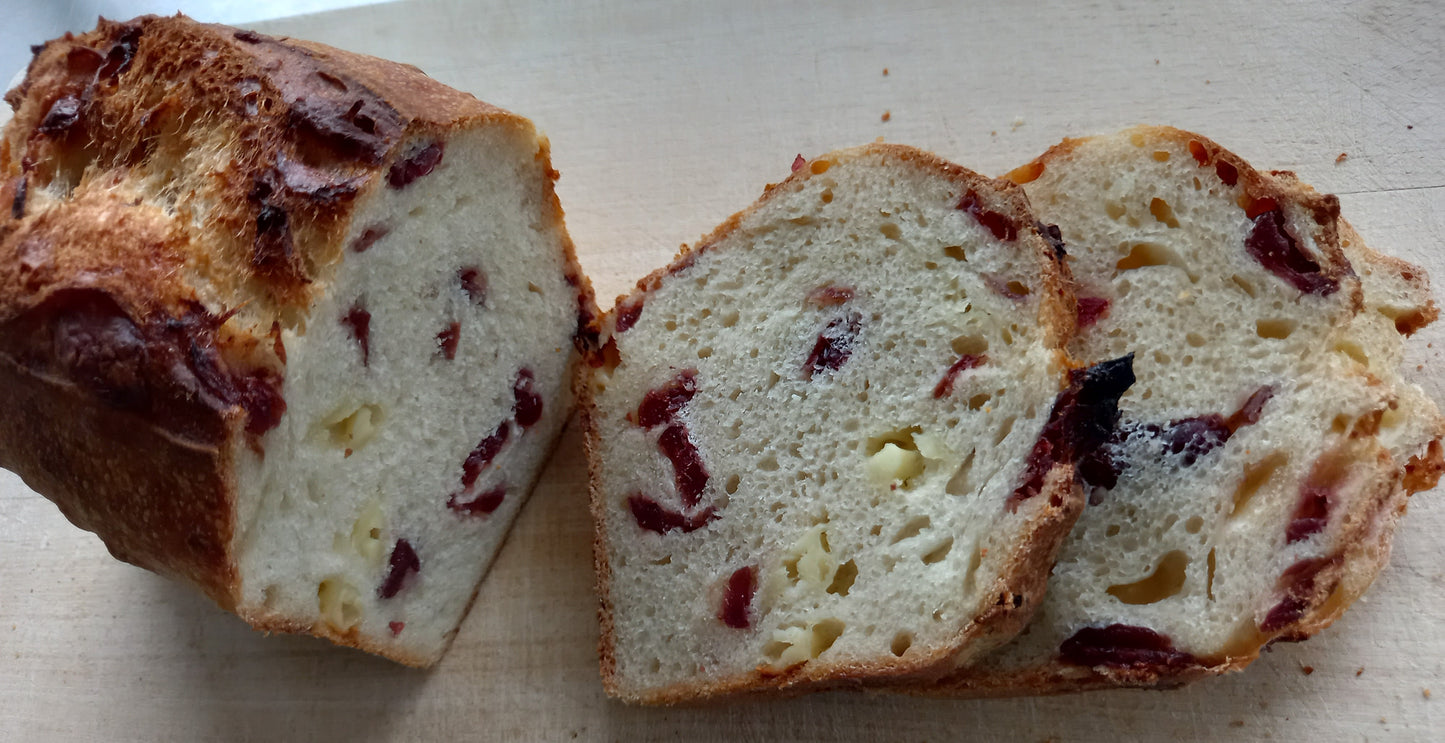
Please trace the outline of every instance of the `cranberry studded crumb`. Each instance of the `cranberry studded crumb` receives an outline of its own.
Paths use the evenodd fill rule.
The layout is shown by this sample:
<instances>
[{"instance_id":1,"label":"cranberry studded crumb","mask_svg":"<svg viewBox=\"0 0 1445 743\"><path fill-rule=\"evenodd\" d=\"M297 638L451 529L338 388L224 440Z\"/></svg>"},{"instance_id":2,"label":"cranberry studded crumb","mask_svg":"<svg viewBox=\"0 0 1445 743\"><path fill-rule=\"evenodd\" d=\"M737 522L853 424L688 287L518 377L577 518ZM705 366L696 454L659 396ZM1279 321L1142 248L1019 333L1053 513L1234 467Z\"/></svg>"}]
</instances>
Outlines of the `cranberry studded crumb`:
<instances>
[{"instance_id":1,"label":"cranberry studded crumb","mask_svg":"<svg viewBox=\"0 0 1445 743\"><path fill-rule=\"evenodd\" d=\"M379 240L389 234L390 228L383 224L378 224L367 228L351 243L350 248L354 253L364 253L369 249Z\"/></svg>"},{"instance_id":2,"label":"cranberry studded crumb","mask_svg":"<svg viewBox=\"0 0 1445 743\"><path fill-rule=\"evenodd\" d=\"M1102 297L1096 297L1080 296L1077 301L1077 326L1080 330L1092 326L1102 319L1108 317L1110 308L1110 300Z\"/></svg>"},{"instance_id":3,"label":"cranberry studded crumb","mask_svg":"<svg viewBox=\"0 0 1445 743\"><path fill-rule=\"evenodd\" d=\"M709 474L684 422L678 419L678 414L697 392L696 369L683 369L662 387L650 390L645 394L636 414L636 423L645 430L666 424L657 441L657 446L673 466L675 485L685 512L673 511L662 506L655 500L640 493L629 496L629 508L640 527L660 534L677 529L689 532L701 527L717 516L712 505L694 513L709 480Z\"/></svg>"},{"instance_id":4,"label":"cranberry studded crumb","mask_svg":"<svg viewBox=\"0 0 1445 743\"><path fill-rule=\"evenodd\" d=\"M632 328L640 317L644 306L644 300L642 296L623 300L616 308L617 317L614 329L616 333L622 333Z\"/></svg>"},{"instance_id":5,"label":"cranberry studded crumb","mask_svg":"<svg viewBox=\"0 0 1445 743\"><path fill-rule=\"evenodd\" d=\"M478 267L470 266L459 269L457 274L460 285L473 305L484 306L487 297L488 283L487 275Z\"/></svg>"},{"instance_id":6,"label":"cranberry studded crumb","mask_svg":"<svg viewBox=\"0 0 1445 743\"><path fill-rule=\"evenodd\" d=\"M718 517L715 507L710 506L691 514L686 514L666 508L651 498L639 493L629 496L627 503L629 509L640 528L662 534L675 530L680 530L685 533L695 531Z\"/></svg>"},{"instance_id":7,"label":"cranberry studded crumb","mask_svg":"<svg viewBox=\"0 0 1445 743\"><path fill-rule=\"evenodd\" d=\"M500 485L495 488L479 495L470 501L462 502L462 493L452 494L447 503L447 507L451 510L460 514L471 516L480 516L489 515L498 509L506 496L507 490L506 485Z\"/></svg>"},{"instance_id":8,"label":"cranberry studded crumb","mask_svg":"<svg viewBox=\"0 0 1445 743\"><path fill-rule=\"evenodd\" d=\"M385 577L378 590L378 596L383 599L389 599L395 597L406 585L411 575L419 573L421 566L419 557L407 539L399 539L394 547L388 561L388 569Z\"/></svg>"},{"instance_id":9,"label":"cranberry studded crumb","mask_svg":"<svg viewBox=\"0 0 1445 743\"><path fill-rule=\"evenodd\" d=\"M1317 592L1319 575L1328 568L1336 566L1340 560L1339 555L1302 559L1284 571L1275 586L1283 593L1282 599L1270 610L1258 626L1262 632L1275 632L1283 629L1301 619L1312 605ZM1324 594L1334 589L1332 585Z\"/></svg>"},{"instance_id":10,"label":"cranberry studded crumb","mask_svg":"<svg viewBox=\"0 0 1445 743\"><path fill-rule=\"evenodd\" d=\"M1277 208L1250 217L1254 224L1245 240L1246 251L1269 271L1302 292L1327 296L1338 289L1338 280L1322 273L1320 264L1305 253L1288 230L1283 212Z\"/></svg>"},{"instance_id":11,"label":"cranberry studded crumb","mask_svg":"<svg viewBox=\"0 0 1445 743\"><path fill-rule=\"evenodd\" d=\"M443 145L439 142L431 144L415 153L408 158L393 165L388 174L388 185L395 190L404 188L420 178L432 172L441 162L443 155Z\"/></svg>"},{"instance_id":12,"label":"cranberry studded crumb","mask_svg":"<svg viewBox=\"0 0 1445 743\"><path fill-rule=\"evenodd\" d=\"M369 366L369 340L371 315L363 306L359 299L341 319L342 324L347 327L360 347L363 366Z\"/></svg>"},{"instance_id":13,"label":"cranberry studded crumb","mask_svg":"<svg viewBox=\"0 0 1445 743\"><path fill-rule=\"evenodd\" d=\"M936 385L933 391L933 398L940 399L946 397L952 393L956 377L963 371L976 368L987 362L987 354L964 354L947 369L943 377Z\"/></svg>"},{"instance_id":14,"label":"cranberry studded crumb","mask_svg":"<svg viewBox=\"0 0 1445 743\"><path fill-rule=\"evenodd\" d=\"M401 621L390 621L388 624L388 628L394 638L399 635L405 627L405 623Z\"/></svg>"},{"instance_id":15,"label":"cranberry studded crumb","mask_svg":"<svg viewBox=\"0 0 1445 743\"><path fill-rule=\"evenodd\" d=\"M751 625L751 606L757 586L756 567L748 566L734 571L727 581L718 615L719 620L726 626L736 629L748 629Z\"/></svg>"},{"instance_id":16,"label":"cranberry studded crumb","mask_svg":"<svg viewBox=\"0 0 1445 743\"><path fill-rule=\"evenodd\" d=\"M1005 241L1013 241L1017 239L1018 233L1018 227L1011 218L999 212L993 211L987 208L975 190L969 189L955 208L968 212L981 226L988 229L997 239Z\"/></svg>"},{"instance_id":17,"label":"cranberry studded crumb","mask_svg":"<svg viewBox=\"0 0 1445 743\"><path fill-rule=\"evenodd\" d=\"M862 324L862 314L852 311L847 316L833 319L820 333L803 366L806 377L811 380L819 371L837 371L850 357Z\"/></svg>"},{"instance_id":18,"label":"cranberry studded crumb","mask_svg":"<svg viewBox=\"0 0 1445 743\"><path fill-rule=\"evenodd\" d=\"M460 322L453 322L437 334L436 341L438 352L447 360L454 360L456 355L459 342Z\"/></svg>"},{"instance_id":19,"label":"cranberry studded crumb","mask_svg":"<svg viewBox=\"0 0 1445 743\"><path fill-rule=\"evenodd\" d=\"M472 450L464 461L462 482L463 488L470 488L476 481L482 472L495 458L506 442L510 434L510 426L508 421L502 421L494 432L483 438L476 447Z\"/></svg>"},{"instance_id":20,"label":"cranberry studded crumb","mask_svg":"<svg viewBox=\"0 0 1445 743\"><path fill-rule=\"evenodd\" d=\"M693 398L697 391L696 380L697 370L689 368L681 371L663 387L647 391L638 409L637 420L638 425L649 429L673 420L678 412Z\"/></svg>"},{"instance_id":21,"label":"cranberry studded crumb","mask_svg":"<svg viewBox=\"0 0 1445 743\"><path fill-rule=\"evenodd\" d=\"M534 374L529 368L523 368L518 371L513 386L514 401L513 416L517 423L525 429L535 424L541 419L543 411L543 400L541 395L533 388Z\"/></svg>"},{"instance_id":22,"label":"cranberry studded crumb","mask_svg":"<svg viewBox=\"0 0 1445 743\"><path fill-rule=\"evenodd\" d=\"M1059 658L1066 663L1082 666L1101 666L1125 669L1133 668L1146 669L1162 668L1179 669L1199 665L1191 654L1175 649L1169 637L1144 627L1120 624L1112 624L1104 627L1088 627L1081 629L1061 644Z\"/></svg>"},{"instance_id":23,"label":"cranberry studded crumb","mask_svg":"<svg viewBox=\"0 0 1445 743\"><path fill-rule=\"evenodd\" d=\"M664 430L658 440L659 447L672 464L675 471L675 483L684 506L690 509L696 505L708 482L709 475L703 464L699 451L691 439L685 426L675 422Z\"/></svg>"}]
</instances>

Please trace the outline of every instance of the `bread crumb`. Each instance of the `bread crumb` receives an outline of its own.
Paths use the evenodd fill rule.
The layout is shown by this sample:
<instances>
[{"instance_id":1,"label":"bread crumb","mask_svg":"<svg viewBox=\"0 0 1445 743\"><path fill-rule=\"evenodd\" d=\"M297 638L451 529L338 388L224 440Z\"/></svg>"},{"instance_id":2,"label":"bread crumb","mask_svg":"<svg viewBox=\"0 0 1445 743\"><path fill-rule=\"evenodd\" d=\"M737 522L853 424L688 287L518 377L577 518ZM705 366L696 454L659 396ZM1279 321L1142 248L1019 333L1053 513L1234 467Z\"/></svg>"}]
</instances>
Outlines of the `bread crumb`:
<instances>
[{"instance_id":1,"label":"bread crumb","mask_svg":"<svg viewBox=\"0 0 1445 743\"><path fill-rule=\"evenodd\" d=\"M1211 81L1207 79L1204 81L1206 85L1212 84L1211 83Z\"/></svg>"},{"instance_id":2,"label":"bread crumb","mask_svg":"<svg viewBox=\"0 0 1445 743\"><path fill-rule=\"evenodd\" d=\"M1302 665L1301 668L1302 673L1307 676L1312 674L1315 670L1313 666L1307 665Z\"/></svg>"},{"instance_id":3,"label":"bread crumb","mask_svg":"<svg viewBox=\"0 0 1445 743\"><path fill-rule=\"evenodd\" d=\"M1022 117L1016 117L1013 121L1011 125L1011 131L1015 131L1021 127L1026 123Z\"/></svg>"},{"instance_id":4,"label":"bread crumb","mask_svg":"<svg viewBox=\"0 0 1445 743\"><path fill-rule=\"evenodd\" d=\"M1428 688L1422 688L1422 694L1423 698L1427 699L1427 700L1431 698L1431 690Z\"/></svg>"},{"instance_id":5,"label":"bread crumb","mask_svg":"<svg viewBox=\"0 0 1445 743\"><path fill-rule=\"evenodd\" d=\"M1154 63L1156 66L1160 64L1160 60L1156 58L1154 61Z\"/></svg>"},{"instance_id":6,"label":"bread crumb","mask_svg":"<svg viewBox=\"0 0 1445 743\"><path fill-rule=\"evenodd\" d=\"M1413 130L1413 125L1407 125L1407 130Z\"/></svg>"},{"instance_id":7,"label":"bread crumb","mask_svg":"<svg viewBox=\"0 0 1445 743\"><path fill-rule=\"evenodd\" d=\"M887 122L891 120L891 113L889 110L885 110L881 117L881 122Z\"/></svg>"},{"instance_id":8,"label":"bread crumb","mask_svg":"<svg viewBox=\"0 0 1445 743\"><path fill-rule=\"evenodd\" d=\"M883 143L884 141L884 137L880 135L875 138L875 142L878 143Z\"/></svg>"},{"instance_id":9,"label":"bread crumb","mask_svg":"<svg viewBox=\"0 0 1445 743\"><path fill-rule=\"evenodd\" d=\"M1347 159L1348 155L1346 152L1341 152L1334 161L1337 164L1343 163Z\"/></svg>"},{"instance_id":10,"label":"bread crumb","mask_svg":"<svg viewBox=\"0 0 1445 743\"><path fill-rule=\"evenodd\" d=\"M990 132L990 136L996 137L997 135L997 130L993 130Z\"/></svg>"},{"instance_id":11,"label":"bread crumb","mask_svg":"<svg viewBox=\"0 0 1445 743\"><path fill-rule=\"evenodd\" d=\"M1245 721L1241 720L1233 720L1228 724L1232 727L1239 728L1245 726Z\"/></svg>"},{"instance_id":12,"label":"bread crumb","mask_svg":"<svg viewBox=\"0 0 1445 743\"><path fill-rule=\"evenodd\" d=\"M1364 671L1364 667L1359 667L1355 673L1355 676L1358 677L1362 675Z\"/></svg>"},{"instance_id":13,"label":"bread crumb","mask_svg":"<svg viewBox=\"0 0 1445 743\"><path fill-rule=\"evenodd\" d=\"M889 68L885 67L884 67L882 71L882 75L884 76L888 76L889 74Z\"/></svg>"}]
</instances>

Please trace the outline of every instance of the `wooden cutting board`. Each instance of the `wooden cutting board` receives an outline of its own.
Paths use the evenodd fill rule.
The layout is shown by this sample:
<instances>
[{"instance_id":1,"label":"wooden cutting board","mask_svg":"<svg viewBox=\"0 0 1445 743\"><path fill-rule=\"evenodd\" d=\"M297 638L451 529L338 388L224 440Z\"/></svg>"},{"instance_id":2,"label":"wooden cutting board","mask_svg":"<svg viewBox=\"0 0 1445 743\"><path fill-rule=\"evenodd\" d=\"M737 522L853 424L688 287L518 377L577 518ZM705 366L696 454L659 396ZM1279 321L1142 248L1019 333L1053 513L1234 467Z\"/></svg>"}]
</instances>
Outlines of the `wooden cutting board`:
<instances>
[{"instance_id":1,"label":"wooden cutting board","mask_svg":"<svg viewBox=\"0 0 1445 743\"><path fill-rule=\"evenodd\" d=\"M640 1L635 3L430 0L373 6L257 26L415 64L445 82L533 118L550 136L569 226L603 303L786 175L792 158L882 138L927 148L982 172L1000 174L1062 139L1142 122L1171 124L1203 132L1262 167L1288 169L1342 200L1345 214L1373 246L1445 273L1445 20L1431 2L1304 3L1070 2L1049 3ZM307 638L260 636L191 591L110 559L97 539L67 524L52 505L3 472L0 484L0 740L725 740L1213 740L1445 740L1445 507L1438 492L1416 495L1397 538L1392 565L1364 599L1330 630L1304 645L1281 645L1244 673L1168 693L1122 691L1039 699L958 702L836 693L695 709L632 709L605 700L599 684L584 467L577 431L564 439L487 581L449 656L431 672L419 672ZM1445 399L1444 323L1412 340L1408 373L1437 399Z\"/></svg>"}]
</instances>

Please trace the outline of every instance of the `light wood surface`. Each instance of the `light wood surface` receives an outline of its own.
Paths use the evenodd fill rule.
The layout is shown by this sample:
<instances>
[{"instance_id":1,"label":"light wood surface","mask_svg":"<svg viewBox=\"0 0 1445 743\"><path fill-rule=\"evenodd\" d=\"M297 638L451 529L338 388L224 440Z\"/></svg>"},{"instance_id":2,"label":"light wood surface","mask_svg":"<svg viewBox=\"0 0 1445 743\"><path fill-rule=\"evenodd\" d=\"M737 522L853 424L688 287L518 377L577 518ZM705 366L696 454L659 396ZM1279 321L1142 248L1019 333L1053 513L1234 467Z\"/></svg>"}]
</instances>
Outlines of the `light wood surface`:
<instances>
[{"instance_id":1,"label":"light wood surface","mask_svg":"<svg viewBox=\"0 0 1445 743\"><path fill-rule=\"evenodd\" d=\"M258 26L416 64L438 79L533 118L550 136L570 229L605 308L613 296L786 175L793 157L883 138L924 147L982 172L1000 174L1061 139L1143 122L1172 124L1204 133L1264 168L1291 169L1321 190L1340 194L1345 213L1372 246L1424 265L1445 282L1445 15L1431 2L1026 3L885 2L555 2L434 0L372 6ZM1438 491L1415 496L1397 539L1392 566L1341 622L1307 644L1279 646L1244 673L1168 693L1123 691L1040 699L955 701L835 693L692 709L632 709L605 700L597 678L595 616L581 439L571 430L517 524L448 657L432 672L419 672L307 638L260 636L187 589L111 559L97 539L70 526L52 505L5 472L0 478L0 741L90 740L792 740L834 743L868 740L1440 740L1445 738L1445 509ZM1445 323L1426 330L1411 343L1409 374L1437 399L1445 398Z\"/></svg>"}]
</instances>

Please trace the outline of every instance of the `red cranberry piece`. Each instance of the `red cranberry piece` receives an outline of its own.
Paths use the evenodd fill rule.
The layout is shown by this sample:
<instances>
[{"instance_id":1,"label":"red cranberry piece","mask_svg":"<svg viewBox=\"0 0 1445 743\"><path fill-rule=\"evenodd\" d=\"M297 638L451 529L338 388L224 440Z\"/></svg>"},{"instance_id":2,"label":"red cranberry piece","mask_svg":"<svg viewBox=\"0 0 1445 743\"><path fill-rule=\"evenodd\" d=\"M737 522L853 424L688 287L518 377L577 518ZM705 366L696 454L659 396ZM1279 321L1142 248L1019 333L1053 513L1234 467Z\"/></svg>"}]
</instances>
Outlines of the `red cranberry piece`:
<instances>
[{"instance_id":1,"label":"red cranberry piece","mask_svg":"<svg viewBox=\"0 0 1445 743\"><path fill-rule=\"evenodd\" d=\"M378 224L367 228L358 237L354 239L349 248L356 253L362 253L368 250L377 241L389 234L390 228L385 225Z\"/></svg>"},{"instance_id":2,"label":"red cranberry piece","mask_svg":"<svg viewBox=\"0 0 1445 743\"><path fill-rule=\"evenodd\" d=\"M634 326L642 313L644 302L642 295L626 299L619 303L616 309L617 315L615 326L615 333L625 332Z\"/></svg>"},{"instance_id":3,"label":"red cranberry piece","mask_svg":"<svg viewBox=\"0 0 1445 743\"><path fill-rule=\"evenodd\" d=\"M1102 297L1079 297L1077 303L1077 328L1082 329L1087 328L1095 324L1100 320L1108 316L1110 308L1110 300Z\"/></svg>"},{"instance_id":4,"label":"red cranberry piece","mask_svg":"<svg viewBox=\"0 0 1445 743\"><path fill-rule=\"evenodd\" d=\"M1273 386L1262 386L1252 393L1241 408L1229 416L1227 424L1232 433L1243 426L1257 423L1262 412L1264 405L1273 398L1274 391Z\"/></svg>"},{"instance_id":5,"label":"red cranberry piece","mask_svg":"<svg viewBox=\"0 0 1445 743\"><path fill-rule=\"evenodd\" d=\"M388 174L388 185L394 189L401 189L409 185L416 180L432 172L442 159L443 153L443 145L439 142L431 144L415 153L408 158L393 165Z\"/></svg>"},{"instance_id":6,"label":"red cranberry piece","mask_svg":"<svg viewBox=\"0 0 1445 743\"><path fill-rule=\"evenodd\" d=\"M1254 218L1254 226L1245 239L1246 251L1268 270L1302 292L1329 295L1338 289L1338 280L1321 273L1321 267L1315 260L1307 256L1287 230L1283 212L1278 209L1261 214Z\"/></svg>"},{"instance_id":7,"label":"red cranberry piece","mask_svg":"<svg viewBox=\"0 0 1445 743\"><path fill-rule=\"evenodd\" d=\"M1108 490L1114 488L1122 471L1127 468L1127 462L1122 451L1124 443L1133 427L1125 424L1121 423L1103 445L1081 457L1078 464L1078 473L1081 480L1092 488ZM1090 493L1089 505L1097 505L1102 502L1102 495L1096 491Z\"/></svg>"},{"instance_id":8,"label":"red cranberry piece","mask_svg":"<svg viewBox=\"0 0 1445 743\"><path fill-rule=\"evenodd\" d=\"M510 425L508 421L502 421L496 430L481 440L477 447L472 450L464 461L462 484L464 488L470 488L476 481L485 467L493 461L509 437Z\"/></svg>"},{"instance_id":9,"label":"red cranberry piece","mask_svg":"<svg viewBox=\"0 0 1445 743\"><path fill-rule=\"evenodd\" d=\"M464 503L460 500L462 493L452 494L447 503L447 507L454 512L468 516L481 516L488 515L496 511L502 503L506 494L506 485L500 485Z\"/></svg>"},{"instance_id":10,"label":"red cranberry piece","mask_svg":"<svg viewBox=\"0 0 1445 743\"><path fill-rule=\"evenodd\" d=\"M841 305L854 298L854 290L849 287L842 287L832 284L827 284L816 288L808 294L807 303L815 307L823 308Z\"/></svg>"},{"instance_id":11,"label":"red cranberry piece","mask_svg":"<svg viewBox=\"0 0 1445 743\"><path fill-rule=\"evenodd\" d=\"M792 164L791 171L795 173L802 169L807 165L807 160L800 154L798 154Z\"/></svg>"},{"instance_id":12,"label":"red cranberry piece","mask_svg":"<svg viewBox=\"0 0 1445 743\"><path fill-rule=\"evenodd\" d=\"M756 589L756 568L752 566L737 569L727 581L718 615L719 620L726 626L736 629L747 629L751 627L750 609Z\"/></svg>"},{"instance_id":13,"label":"red cranberry piece","mask_svg":"<svg viewBox=\"0 0 1445 743\"><path fill-rule=\"evenodd\" d=\"M421 566L418 555L406 539L399 539L394 547L389 559L387 573L378 591L379 597L383 599L393 598L405 585L411 575L419 572Z\"/></svg>"},{"instance_id":14,"label":"red cranberry piece","mask_svg":"<svg viewBox=\"0 0 1445 743\"><path fill-rule=\"evenodd\" d=\"M487 297L488 281L486 274L479 267L465 267L458 270L458 278L461 286L473 304L479 306L484 306Z\"/></svg>"},{"instance_id":15,"label":"red cranberry piece","mask_svg":"<svg viewBox=\"0 0 1445 743\"><path fill-rule=\"evenodd\" d=\"M1216 162L1216 173L1222 182L1228 186L1234 186L1237 182L1238 173L1236 167L1226 161L1220 160Z\"/></svg>"},{"instance_id":16,"label":"red cranberry piece","mask_svg":"<svg viewBox=\"0 0 1445 743\"><path fill-rule=\"evenodd\" d=\"M862 315L853 311L845 317L834 318L820 334L804 364L804 370L808 379L812 379L815 374L824 370L835 371L843 365L851 355L855 341L861 329Z\"/></svg>"},{"instance_id":17,"label":"red cranberry piece","mask_svg":"<svg viewBox=\"0 0 1445 743\"><path fill-rule=\"evenodd\" d=\"M1277 582L1277 588L1283 592L1283 598L1267 613L1265 619L1258 625L1262 632L1276 632L1298 621L1308 610L1315 593L1319 575L1322 571L1339 563L1339 556L1327 556L1300 560L1287 569Z\"/></svg>"},{"instance_id":18,"label":"red cranberry piece","mask_svg":"<svg viewBox=\"0 0 1445 743\"><path fill-rule=\"evenodd\" d=\"M663 387L647 392L638 408L637 421L639 426L649 429L674 420L675 416L693 397L697 392L696 378L697 370L689 368L681 371Z\"/></svg>"},{"instance_id":19,"label":"red cranberry piece","mask_svg":"<svg viewBox=\"0 0 1445 743\"><path fill-rule=\"evenodd\" d=\"M1289 523L1286 528L1287 544L1301 541L1322 531L1327 525L1333 496L1348 473L1347 459L1335 452L1328 452L1315 462L1301 486L1300 499Z\"/></svg>"},{"instance_id":20,"label":"red cranberry piece","mask_svg":"<svg viewBox=\"0 0 1445 743\"><path fill-rule=\"evenodd\" d=\"M985 206L975 190L969 189L963 197L956 208L968 212L981 225L990 231L997 239L1005 241L1013 241L1017 239L1018 227L1011 218L1001 213L990 210Z\"/></svg>"},{"instance_id":21,"label":"red cranberry piece","mask_svg":"<svg viewBox=\"0 0 1445 743\"><path fill-rule=\"evenodd\" d=\"M1111 439L1119 419L1118 400L1135 381L1132 367L1133 353L1124 357L1099 363L1085 369L1071 369L1069 386L1058 395L1045 425L1026 460L1023 481L1008 499L1008 510L1016 511L1018 504L1039 493L1049 470L1059 462L1076 462L1087 457Z\"/></svg>"},{"instance_id":22,"label":"red cranberry piece","mask_svg":"<svg viewBox=\"0 0 1445 743\"><path fill-rule=\"evenodd\" d=\"M690 508L696 505L709 479L709 475L700 457L700 452L690 438L687 430L682 424L672 424L665 429L659 438L658 444L664 455L672 462L675 472L675 483L685 507Z\"/></svg>"},{"instance_id":23,"label":"red cranberry piece","mask_svg":"<svg viewBox=\"0 0 1445 743\"><path fill-rule=\"evenodd\" d=\"M36 133L48 135L65 132L79 120L82 105L80 100L73 96L66 96L55 101L36 129Z\"/></svg>"},{"instance_id":24,"label":"red cranberry piece","mask_svg":"<svg viewBox=\"0 0 1445 743\"><path fill-rule=\"evenodd\" d=\"M1113 624L1103 627L1088 627L1081 629L1060 645L1060 659L1066 663L1082 666L1103 666L1115 668L1129 668L1152 669L1161 667L1175 669L1198 665L1198 661L1190 654L1175 649L1169 637L1144 627L1120 624Z\"/></svg>"},{"instance_id":25,"label":"red cranberry piece","mask_svg":"<svg viewBox=\"0 0 1445 743\"><path fill-rule=\"evenodd\" d=\"M1035 222L1036 227L1041 235L1050 245L1054 252L1055 258L1062 260L1067 256L1066 244L1062 237L1060 228L1054 224L1046 224L1042 222ZM1042 173L1043 165L1038 164L1038 172Z\"/></svg>"},{"instance_id":26,"label":"red cranberry piece","mask_svg":"<svg viewBox=\"0 0 1445 743\"><path fill-rule=\"evenodd\" d=\"M544 403L541 395L535 391L533 386L534 372L528 368L523 368L518 371L513 387L514 399L513 415L518 424L526 428L531 426L538 422L542 416Z\"/></svg>"},{"instance_id":27,"label":"red cranberry piece","mask_svg":"<svg viewBox=\"0 0 1445 743\"><path fill-rule=\"evenodd\" d=\"M405 623L401 621L392 621L388 623L388 627L393 637L399 636L405 627Z\"/></svg>"},{"instance_id":28,"label":"red cranberry piece","mask_svg":"<svg viewBox=\"0 0 1445 743\"><path fill-rule=\"evenodd\" d=\"M1223 417L1217 413L1173 421L1166 430L1156 433L1163 439L1166 453L1180 456L1182 466L1191 466L1196 463L1197 459L1225 443L1230 437L1232 432Z\"/></svg>"},{"instance_id":29,"label":"red cranberry piece","mask_svg":"<svg viewBox=\"0 0 1445 743\"><path fill-rule=\"evenodd\" d=\"M933 398L940 399L952 394L955 379L962 371L975 368L987 362L987 356L983 354L964 354L948 368L942 378L936 385L933 391Z\"/></svg>"},{"instance_id":30,"label":"red cranberry piece","mask_svg":"<svg viewBox=\"0 0 1445 743\"><path fill-rule=\"evenodd\" d=\"M686 533L695 531L718 517L715 507L709 506L696 513L687 515L665 508L651 498L636 493L628 498L629 509L640 528L662 534L678 529Z\"/></svg>"},{"instance_id":31,"label":"red cranberry piece","mask_svg":"<svg viewBox=\"0 0 1445 743\"><path fill-rule=\"evenodd\" d=\"M369 335L371 316L358 300L341 319L342 324L348 327L353 337L359 344L361 351L363 366L369 366Z\"/></svg>"},{"instance_id":32,"label":"red cranberry piece","mask_svg":"<svg viewBox=\"0 0 1445 743\"><path fill-rule=\"evenodd\" d=\"M104 79L113 80L128 69L138 48L138 41L141 34L141 28L137 26L127 26L125 31L112 46L108 52L104 64L97 73L97 79Z\"/></svg>"},{"instance_id":33,"label":"red cranberry piece","mask_svg":"<svg viewBox=\"0 0 1445 743\"><path fill-rule=\"evenodd\" d=\"M460 322L452 322L444 329L437 334L436 339L438 350L446 360L454 360L457 351L459 340Z\"/></svg>"}]
</instances>

